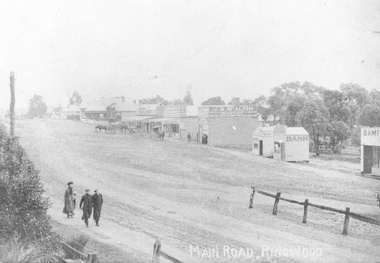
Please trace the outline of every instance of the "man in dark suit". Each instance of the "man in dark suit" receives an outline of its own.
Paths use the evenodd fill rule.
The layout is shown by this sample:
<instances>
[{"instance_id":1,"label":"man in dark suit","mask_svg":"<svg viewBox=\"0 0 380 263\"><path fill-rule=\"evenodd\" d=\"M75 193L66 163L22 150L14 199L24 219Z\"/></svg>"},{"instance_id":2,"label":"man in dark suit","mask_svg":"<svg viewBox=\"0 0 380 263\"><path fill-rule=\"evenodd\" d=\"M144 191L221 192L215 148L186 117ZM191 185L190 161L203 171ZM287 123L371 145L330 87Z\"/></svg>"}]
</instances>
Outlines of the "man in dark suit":
<instances>
[{"instance_id":1,"label":"man in dark suit","mask_svg":"<svg viewBox=\"0 0 380 263\"><path fill-rule=\"evenodd\" d=\"M102 208L103 203L103 199L102 194L100 194L98 190L94 190L95 193L94 194L92 197L93 211L93 217L96 223L96 226L99 226L99 222Z\"/></svg>"},{"instance_id":2,"label":"man in dark suit","mask_svg":"<svg viewBox=\"0 0 380 263\"><path fill-rule=\"evenodd\" d=\"M90 190L88 189L86 189L86 194L82 196L80 203L80 208L83 209L83 213L82 220L84 220L86 224L87 227L89 227L88 224L88 220L91 216L92 210L92 197L90 194Z\"/></svg>"}]
</instances>

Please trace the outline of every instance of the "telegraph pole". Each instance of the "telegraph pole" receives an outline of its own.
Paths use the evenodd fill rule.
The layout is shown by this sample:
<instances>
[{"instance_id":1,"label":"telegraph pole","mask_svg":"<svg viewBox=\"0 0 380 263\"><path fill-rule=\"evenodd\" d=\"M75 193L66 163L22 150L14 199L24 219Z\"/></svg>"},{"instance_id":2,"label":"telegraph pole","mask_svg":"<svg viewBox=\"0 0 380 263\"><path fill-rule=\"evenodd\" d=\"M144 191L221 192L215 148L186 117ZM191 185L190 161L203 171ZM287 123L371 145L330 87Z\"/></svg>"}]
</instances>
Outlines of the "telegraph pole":
<instances>
[{"instance_id":1,"label":"telegraph pole","mask_svg":"<svg viewBox=\"0 0 380 263\"><path fill-rule=\"evenodd\" d=\"M11 94L10 113L10 136L13 137L14 135L15 114L15 76L14 72L10 72L10 88Z\"/></svg>"}]
</instances>

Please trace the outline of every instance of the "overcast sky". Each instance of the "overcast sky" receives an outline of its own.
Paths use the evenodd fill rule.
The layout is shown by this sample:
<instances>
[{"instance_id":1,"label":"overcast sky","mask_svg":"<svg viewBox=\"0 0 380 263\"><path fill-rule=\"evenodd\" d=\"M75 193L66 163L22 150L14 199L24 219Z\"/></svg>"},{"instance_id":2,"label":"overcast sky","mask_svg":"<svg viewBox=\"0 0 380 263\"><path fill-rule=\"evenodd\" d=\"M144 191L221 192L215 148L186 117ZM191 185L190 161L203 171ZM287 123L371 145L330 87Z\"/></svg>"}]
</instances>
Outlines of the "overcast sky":
<instances>
[{"instance_id":1,"label":"overcast sky","mask_svg":"<svg viewBox=\"0 0 380 263\"><path fill-rule=\"evenodd\" d=\"M183 98L187 90L191 90L195 103L200 103L210 97L220 95L227 102L233 97L254 98L262 94L267 95L272 87L291 81L307 81L333 89L339 88L340 83L357 83L369 89L380 89L380 34L372 31L380 31L380 1L332 1L299 1L209 0L159 0L65 1L2 1L0 3L0 107L9 108L9 71L16 71L17 107L27 107L28 101L34 94L42 94L49 106L68 103L67 94L76 90L87 100L103 97L122 95L132 99L138 99L160 95L167 99Z\"/></svg>"}]
</instances>

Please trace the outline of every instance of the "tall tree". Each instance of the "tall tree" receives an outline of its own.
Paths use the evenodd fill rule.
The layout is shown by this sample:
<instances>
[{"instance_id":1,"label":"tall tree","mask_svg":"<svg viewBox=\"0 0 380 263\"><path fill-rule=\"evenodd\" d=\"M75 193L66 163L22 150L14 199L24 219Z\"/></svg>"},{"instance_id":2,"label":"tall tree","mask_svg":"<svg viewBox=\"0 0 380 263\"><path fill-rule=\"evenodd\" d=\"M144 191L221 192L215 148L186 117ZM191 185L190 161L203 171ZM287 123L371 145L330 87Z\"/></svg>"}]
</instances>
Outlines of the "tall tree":
<instances>
[{"instance_id":1,"label":"tall tree","mask_svg":"<svg viewBox=\"0 0 380 263\"><path fill-rule=\"evenodd\" d=\"M374 104L369 104L371 105L366 105L363 109L359 118L359 123L364 126L375 127L376 127L380 126L380 107Z\"/></svg>"},{"instance_id":2,"label":"tall tree","mask_svg":"<svg viewBox=\"0 0 380 263\"><path fill-rule=\"evenodd\" d=\"M47 110L47 106L45 102L43 101L43 97L40 95L35 94L33 98L29 100L29 109L27 114L29 118L42 117L44 116Z\"/></svg>"},{"instance_id":3,"label":"tall tree","mask_svg":"<svg viewBox=\"0 0 380 263\"><path fill-rule=\"evenodd\" d=\"M241 105L240 98L236 97L233 97L229 103L228 104L228 105L232 105L237 106Z\"/></svg>"},{"instance_id":4,"label":"tall tree","mask_svg":"<svg viewBox=\"0 0 380 263\"><path fill-rule=\"evenodd\" d=\"M205 101L200 104L202 105L226 105L224 101L222 100L220 96L216 96L218 97L212 97Z\"/></svg>"},{"instance_id":5,"label":"tall tree","mask_svg":"<svg viewBox=\"0 0 380 263\"><path fill-rule=\"evenodd\" d=\"M328 117L328 111L321 99L310 100L306 101L303 107L298 113L296 118L299 125L305 128L308 132L310 136L314 143L315 151L317 156L319 155L319 151L321 139L326 136L329 130Z\"/></svg>"},{"instance_id":6,"label":"tall tree","mask_svg":"<svg viewBox=\"0 0 380 263\"><path fill-rule=\"evenodd\" d=\"M189 90L183 99L184 104L187 105L193 105L194 103L193 104L193 99L190 92Z\"/></svg>"},{"instance_id":7,"label":"tall tree","mask_svg":"<svg viewBox=\"0 0 380 263\"><path fill-rule=\"evenodd\" d=\"M80 94L76 91L75 90L71 96L69 96L69 105L74 105L79 106L82 102L82 98Z\"/></svg>"},{"instance_id":8,"label":"tall tree","mask_svg":"<svg viewBox=\"0 0 380 263\"><path fill-rule=\"evenodd\" d=\"M350 126L352 127L357 124L358 124L358 120L360 113L364 107L364 106L368 104L369 100L369 94L367 90L363 87L357 84L353 84L349 83L350 84L341 84L340 86L340 90L344 93L347 104L350 109L351 113L351 115L349 121Z\"/></svg>"},{"instance_id":9,"label":"tall tree","mask_svg":"<svg viewBox=\"0 0 380 263\"><path fill-rule=\"evenodd\" d=\"M349 120L351 116L351 111L349 106L348 105L347 100L345 95L342 91L336 90L330 90L326 89L323 93L323 100L329 112L330 120L333 121L342 121L347 124L351 123L350 122Z\"/></svg>"},{"instance_id":10,"label":"tall tree","mask_svg":"<svg viewBox=\"0 0 380 263\"><path fill-rule=\"evenodd\" d=\"M297 116L297 115L302 109L304 105L305 101L307 101L307 97L304 95L297 94L290 98L288 104L287 102L287 107L285 113L285 124L288 126L293 127L298 125Z\"/></svg>"},{"instance_id":11,"label":"tall tree","mask_svg":"<svg viewBox=\"0 0 380 263\"><path fill-rule=\"evenodd\" d=\"M339 147L343 141L347 139L350 135L350 129L348 125L342 121L334 121L330 123L330 131L329 135L331 144L332 147L334 152L339 152L340 154L340 147Z\"/></svg>"}]
</instances>

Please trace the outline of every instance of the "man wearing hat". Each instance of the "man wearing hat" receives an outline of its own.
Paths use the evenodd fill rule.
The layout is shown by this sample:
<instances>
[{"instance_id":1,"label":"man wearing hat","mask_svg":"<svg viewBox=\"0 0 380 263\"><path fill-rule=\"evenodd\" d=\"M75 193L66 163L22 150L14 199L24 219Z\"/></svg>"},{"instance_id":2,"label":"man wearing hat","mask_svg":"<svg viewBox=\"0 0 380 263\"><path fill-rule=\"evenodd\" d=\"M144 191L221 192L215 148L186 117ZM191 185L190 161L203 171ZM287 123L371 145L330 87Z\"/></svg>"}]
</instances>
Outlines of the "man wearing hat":
<instances>
[{"instance_id":1,"label":"man wearing hat","mask_svg":"<svg viewBox=\"0 0 380 263\"><path fill-rule=\"evenodd\" d=\"M92 210L92 197L90 194L90 190L88 189L86 189L86 194L82 196L80 203L80 208L83 209L83 213L82 220L84 220L86 224L87 227L89 227L88 224L88 220L91 216Z\"/></svg>"},{"instance_id":2,"label":"man wearing hat","mask_svg":"<svg viewBox=\"0 0 380 263\"><path fill-rule=\"evenodd\" d=\"M93 217L96 223L96 226L99 226L99 220L100 218L103 201L102 194L100 194L98 190L94 190L94 195L92 196L93 212Z\"/></svg>"},{"instance_id":3,"label":"man wearing hat","mask_svg":"<svg viewBox=\"0 0 380 263\"><path fill-rule=\"evenodd\" d=\"M71 181L67 183L68 187L65 191L64 198L64 204L63 213L67 214L67 218L72 217L73 217L74 213L75 205L75 197L73 187L73 181L72 183Z\"/></svg>"}]
</instances>

